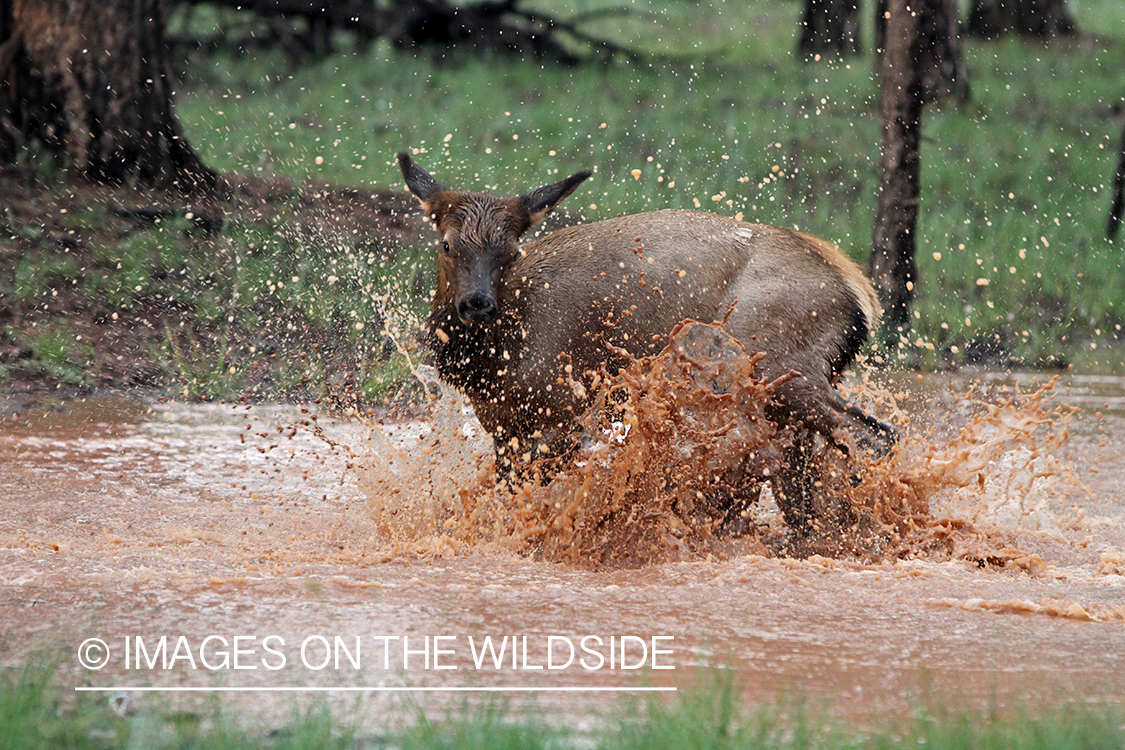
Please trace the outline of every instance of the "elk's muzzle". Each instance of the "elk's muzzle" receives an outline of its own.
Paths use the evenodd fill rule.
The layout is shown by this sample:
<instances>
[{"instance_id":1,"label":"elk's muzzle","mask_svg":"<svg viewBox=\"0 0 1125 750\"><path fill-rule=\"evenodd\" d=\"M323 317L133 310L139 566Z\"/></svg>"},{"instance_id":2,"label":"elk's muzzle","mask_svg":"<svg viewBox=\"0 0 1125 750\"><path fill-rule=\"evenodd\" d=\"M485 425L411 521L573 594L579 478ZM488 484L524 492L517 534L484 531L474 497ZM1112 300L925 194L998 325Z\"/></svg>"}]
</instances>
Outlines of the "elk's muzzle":
<instances>
[{"instance_id":1,"label":"elk's muzzle","mask_svg":"<svg viewBox=\"0 0 1125 750\"><path fill-rule=\"evenodd\" d=\"M477 293L465 297L458 303L457 310L461 322L467 325L485 323L490 323L496 319L497 310L494 298L490 295Z\"/></svg>"}]
</instances>

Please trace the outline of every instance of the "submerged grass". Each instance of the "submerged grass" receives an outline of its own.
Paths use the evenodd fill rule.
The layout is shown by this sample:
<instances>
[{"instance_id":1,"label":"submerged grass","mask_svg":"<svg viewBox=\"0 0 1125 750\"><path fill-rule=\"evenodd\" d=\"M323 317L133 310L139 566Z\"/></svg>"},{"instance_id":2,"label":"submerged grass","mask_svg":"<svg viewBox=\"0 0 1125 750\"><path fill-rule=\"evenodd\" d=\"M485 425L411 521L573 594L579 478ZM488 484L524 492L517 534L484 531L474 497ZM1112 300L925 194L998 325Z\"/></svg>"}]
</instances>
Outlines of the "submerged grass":
<instances>
[{"instance_id":1,"label":"submerged grass","mask_svg":"<svg viewBox=\"0 0 1125 750\"><path fill-rule=\"evenodd\" d=\"M291 717L280 725L264 723L259 717L232 714L214 699L188 711L165 704L133 706L128 697L70 693L57 684L53 667L34 660L23 667L0 669L0 750L102 750L143 747L149 750L237 749L320 750L359 748L395 748L399 750L566 750L570 748L609 750L704 750L888 749L925 747L937 750L1116 750L1125 746L1125 716L1118 707L1073 704L1035 712L1005 712L918 707L904 717L866 719L859 725L810 709L803 700L781 699L773 705L746 707L732 677L722 669L705 672L701 685L667 696L609 709L599 720L586 720L582 728L562 725L539 710L520 710L498 700L464 705L438 714L408 707L376 718L359 705L347 712L355 718L343 719L323 702L292 708Z\"/></svg>"}]
</instances>

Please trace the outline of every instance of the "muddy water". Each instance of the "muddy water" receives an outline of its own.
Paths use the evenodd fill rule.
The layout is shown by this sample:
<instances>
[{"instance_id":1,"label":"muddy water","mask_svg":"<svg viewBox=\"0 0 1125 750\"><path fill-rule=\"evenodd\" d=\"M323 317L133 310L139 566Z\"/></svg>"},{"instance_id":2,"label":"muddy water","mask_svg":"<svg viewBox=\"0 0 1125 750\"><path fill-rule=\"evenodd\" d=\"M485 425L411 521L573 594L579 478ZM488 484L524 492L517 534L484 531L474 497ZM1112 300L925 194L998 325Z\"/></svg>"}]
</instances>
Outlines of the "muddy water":
<instances>
[{"instance_id":1,"label":"muddy water","mask_svg":"<svg viewBox=\"0 0 1125 750\"><path fill-rule=\"evenodd\" d=\"M766 546L626 569L590 569L582 564L543 562L501 539L436 533L387 538L386 515L373 511L369 467L377 453L400 479L376 511L413 494L432 495L444 475L417 469L437 461L472 462L476 444L468 440L458 456L436 455L425 424L398 423L391 438L372 438L369 425L286 407L255 407L99 400L10 412L0 428L0 658L19 664L32 649L58 648L66 685L103 687L528 688L609 688L690 685L697 663L734 668L751 699L771 699L784 689L806 692L855 717L897 711L929 692L951 701L1032 706L1076 698L1125 699L1125 379L1072 376L1059 380L1035 440L999 441L959 480L931 497L932 511L960 541L884 556L779 558ZM1002 403L1012 390L1034 391L1028 376L910 376L880 383L909 420L915 463L896 467L900 477L929 455L929 477L988 403ZM537 704L596 711L613 701L591 692L542 692ZM232 693L230 703L266 712L288 705L275 693ZM109 646L108 664L94 671L81 664L79 645L96 636ZM766 494L758 520L767 527L776 513ZM504 656L481 658L486 635ZM1012 412L994 418L984 444ZM386 691L368 699L388 702L403 695ZM138 638L148 659L138 667Z\"/></svg>"}]
</instances>

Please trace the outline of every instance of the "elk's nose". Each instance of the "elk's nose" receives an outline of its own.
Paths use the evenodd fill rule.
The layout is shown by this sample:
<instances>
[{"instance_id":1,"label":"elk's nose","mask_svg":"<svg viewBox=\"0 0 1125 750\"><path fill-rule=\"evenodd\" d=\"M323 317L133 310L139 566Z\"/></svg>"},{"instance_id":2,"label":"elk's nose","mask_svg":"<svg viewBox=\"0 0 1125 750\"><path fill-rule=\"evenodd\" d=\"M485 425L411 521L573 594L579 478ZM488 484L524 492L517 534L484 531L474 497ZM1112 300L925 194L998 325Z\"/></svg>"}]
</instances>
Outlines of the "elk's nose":
<instances>
[{"instance_id":1,"label":"elk's nose","mask_svg":"<svg viewBox=\"0 0 1125 750\"><path fill-rule=\"evenodd\" d=\"M458 307L458 313L462 322L467 324L492 322L496 317L496 307L494 299L490 296L479 294L463 298Z\"/></svg>"}]
</instances>

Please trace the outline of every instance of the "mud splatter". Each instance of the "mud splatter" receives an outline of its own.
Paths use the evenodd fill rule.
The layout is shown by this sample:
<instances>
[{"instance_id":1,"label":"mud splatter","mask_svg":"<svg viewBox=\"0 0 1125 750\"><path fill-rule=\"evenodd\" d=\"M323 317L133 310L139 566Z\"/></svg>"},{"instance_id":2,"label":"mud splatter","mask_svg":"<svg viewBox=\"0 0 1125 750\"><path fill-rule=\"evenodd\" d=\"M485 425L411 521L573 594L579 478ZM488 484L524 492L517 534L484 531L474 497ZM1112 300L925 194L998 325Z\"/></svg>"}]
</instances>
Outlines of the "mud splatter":
<instances>
[{"instance_id":1,"label":"mud splatter","mask_svg":"<svg viewBox=\"0 0 1125 750\"><path fill-rule=\"evenodd\" d=\"M1111 552L1103 552L1099 554L1099 560L1097 570L1099 574L1108 576L1110 575L1125 576L1125 553L1109 551Z\"/></svg>"},{"instance_id":2,"label":"mud splatter","mask_svg":"<svg viewBox=\"0 0 1125 750\"><path fill-rule=\"evenodd\" d=\"M372 429L369 451L355 462L375 526L394 545L436 549L486 546L586 567L635 567L653 563L739 555L851 557L866 561L902 558L963 559L981 566L1041 573L1048 567L1036 550L1021 549L1015 537L1063 541L1066 531L1082 525L1082 513L1067 500L1082 489L1074 471L1055 456L1067 439L1075 409L1053 403L1055 380L1027 393L1012 389L987 398L972 391L958 398L969 414L955 438L912 432L893 395L864 382L852 398L900 424L904 435L897 449L881 460L857 450L848 455L824 445L816 462L819 522L810 535L796 537L770 508L771 480L786 469L785 455L794 435L766 417L777 382L758 378L753 369L760 356L748 354L717 325L691 324L676 330L662 353L634 361L613 378L604 373L594 379L596 397L580 421L584 431L576 454L554 471L550 483L529 483L512 495L495 488L491 443L462 399L426 374L436 395L429 424Z\"/></svg>"},{"instance_id":3,"label":"mud splatter","mask_svg":"<svg viewBox=\"0 0 1125 750\"><path fill-rule=\"evenodd\" d=\"M380 531L398 545L440 537L465 543L486 542L546 559L595 566L634 566L661 561L702 558L734 543L715 534L728 520L741 530L753 527L745 512L757 499L763 482L784 468L784 452L792 436L765 417L776 383L756 377L753 369L760 356L750 356L719 327L700 325L674 337L662 354L634 361L615 377L595 376L593 404L580 419L584 432L580 447L545 486L530 482L511 496L495 488L490 440L468 416L472 410L455 394L438 384L432 419L406 447L397 447L393 433L373 429L371 456L357 462L362 486L371 498L370 510ZM766 552L751 536L739 549Z\"/></svg>"},{"instance_id":4,"label":"mud splatter","mask_svg":"<svg viewBox=\"0 0 1125 750\"><path fill-rule=\"evenodd\" d=\"M1080 528L1083 514L1072 501L1076 493L1086 493L1073 467L1056 457L1069 435L1070 422L1078 410L1054 402L1057 378L1029 392L1007 389L994 404L977 397L971 391L960 399L971 413L955 438L941 441L930 435L913 436L887 463L872 465L851 500L866 507L912 507L919 512L897 525L892 553L899 557L946 552L952 557L970 560L980 565L1040 572L1044 562L1029 550L1013 549L1015 536L1065 542L1065 531Z\"/></svg>"},{"instance_id":5,"label":"mud splatter","mask_svg":"<svg viewBox=\"0 0 1125 750\"><path fill-rule=\"evenodd\" d=\"M540 525L534 537L535 551L548 559L591 565L623 566L706 557L740 537L752 543L739 545L741 551L764 551L749 514L765 482L785 469L785 452L792 444L792 430L779 428L766 414L776 388L788 377L772 382L756 376L754 368L763 355L749 355L719 326L690 323L676 329L661 354L631 362L617 377L602 381L592 405L581 419L586 438L577 458L545 488L525 487L520 499L532 508Z\"/></svg>"}]
</instances>

